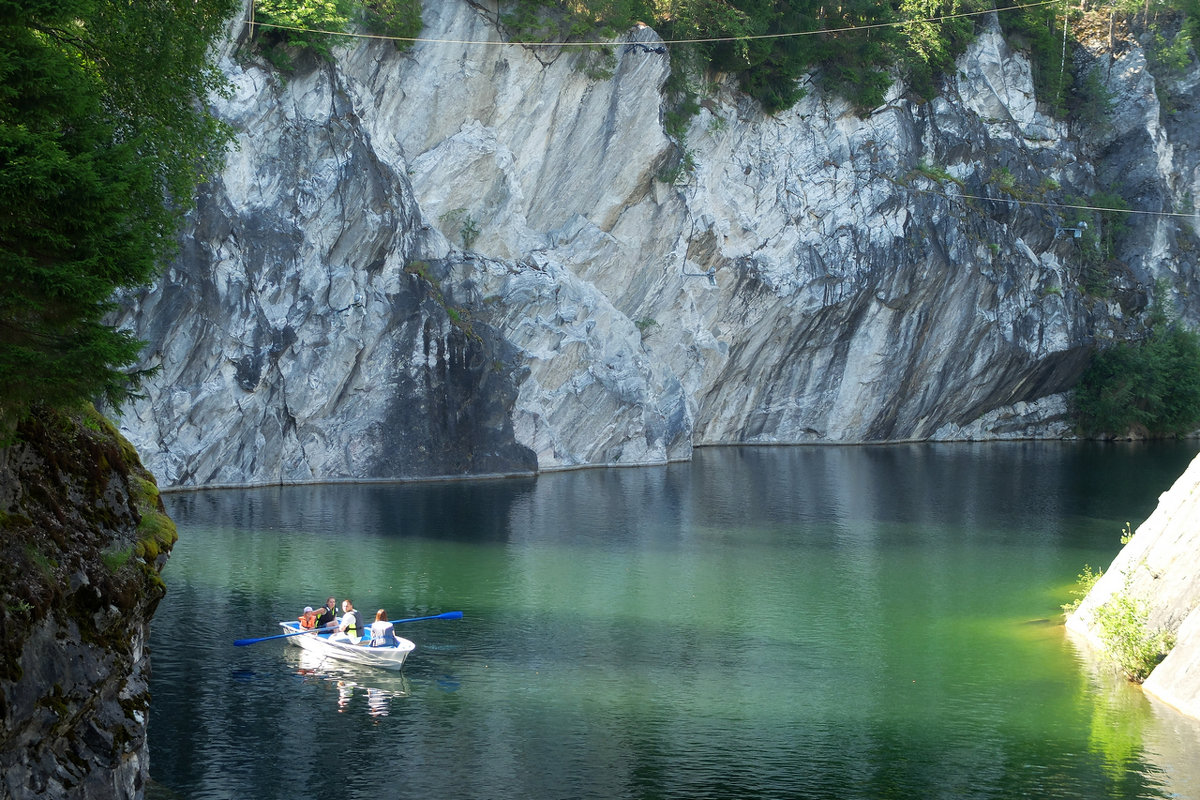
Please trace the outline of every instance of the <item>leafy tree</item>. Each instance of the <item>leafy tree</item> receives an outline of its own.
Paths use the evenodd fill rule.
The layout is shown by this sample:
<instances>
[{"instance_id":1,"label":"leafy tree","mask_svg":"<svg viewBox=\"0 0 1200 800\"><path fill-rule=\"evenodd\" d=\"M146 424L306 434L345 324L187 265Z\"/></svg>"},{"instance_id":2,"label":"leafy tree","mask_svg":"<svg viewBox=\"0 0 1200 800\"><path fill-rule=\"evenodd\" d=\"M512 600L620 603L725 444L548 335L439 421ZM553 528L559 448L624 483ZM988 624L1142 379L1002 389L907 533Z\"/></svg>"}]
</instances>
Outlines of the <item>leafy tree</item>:
<instances>
[{"instance_id":1,"label":"leafy tree","mask_svg":"<svg viewBox=\"0 0 1200 800\"><path fill-rule=\"evenodd\" d=\"M1081 90L1077 86L1070 50L1063 49L1064 21L1059 15L1060 7L1051 5L1030 5L1017 12L998 15L1002 28L1009 41L1026 52L1031 62L1035 90L1039 100L1047 104L1058 115L1067 113L1069 98Z\"/></svg>"},{"instance_id":2,"label":"leafy tree","mask_svg":"<svg viewBox=\"0 0 1200 800\"><path fill-rule=\"evenodd\" d=\"M10 423L36 402L63 406L100 396L116 406L129 396L131 375L123 371L138 360L140 345L128 332L115 330L104 322L116 290L144 285L171 251L177 224L190 203L195 184L205 176L229 134L203 107L201 102L225 82L207 56L234 8L234 0L0 0L0 247L0 420Z\"/></svg>"},{"instance_id":3,"label":"leafy tree","mask_svg":"<svg viewBox=\"0 0 1200 800\"><path fill-rule=\"evenodd\" d=\"M328 35L343 32L348 28L355 5L351 0L255 0L254 13L255 22L265 25L257 30L268 46L283 44L294 47L309 49L323 57L331 58L333 46L340 43L340 37ZM290 61L282 57L277 62L277 66L290 68Z\"/></svg>"},{"instance_id":4,"label":"leafy tree","mask_svg":"<svg viewBox=\"0 0 1200 800\"><path fill-rule=\"evenodd\" d=\"M920 96L933 97L937 78L949 70L974 33L971 19L934 19L982 7L982 0L845 0L833 6L821 0L511 0L503 18L521 39L541 40L598 34L612 35L639 20L655 25L665 39L690 44L672 46L672 64L735 75L742 89L760 102L768 114L788 108L804 95L797 81L809 72L828 89L846 97L864 111L879 105L895 74L905 78ZM903 18L924 20L900 25L891 25ZM689 54L680 60L681 49Z\"/></svg>"},{"instance_id":5,"label":"leafy tree","mask_svg":"<svg viewBox=\"0 0 1200 800\"><path fill-rule=\"evenodd\" d=\"M374 34L411 39L419 35L423 26L421 13L422 9L420 0L363 0L361 13L365 27ZM412 43L396 40L397 49L405 49Z\"/></svg>"},{"instance_id":6,"label":"leafy tree","mask_svg":"<svg viewBox=\"0 0 1200 800\"><path fill-rule=\"evenodd\" d=\"M1159 437L1186 434L1200 426L1200 335L1167 318L1156 306L1151 315L1150 334L1141 341L1119 343L1097 353L1083 375L1075 393L1075 404L1080 426L1086 433L1123 435L1132 431Z\"/></svg>"},{"instance_id":7,"label":"leafy tree","mask_svg":"<svg viewBox=\"0 0 1200 800\"><path fill-rule=\"evenodd\" d=\"M292 54L286 51L285 47L307 50L325 59L333 59L332 49L343 41L341 34L347 32L353 23L360 25L372 34L397 38L395 44L398 49L406 49L411 43L402 40L416 38L422 29L421 0L255 0L255 35L265 56L280 70L292 69Z\"/></svg>"}]
</instances>

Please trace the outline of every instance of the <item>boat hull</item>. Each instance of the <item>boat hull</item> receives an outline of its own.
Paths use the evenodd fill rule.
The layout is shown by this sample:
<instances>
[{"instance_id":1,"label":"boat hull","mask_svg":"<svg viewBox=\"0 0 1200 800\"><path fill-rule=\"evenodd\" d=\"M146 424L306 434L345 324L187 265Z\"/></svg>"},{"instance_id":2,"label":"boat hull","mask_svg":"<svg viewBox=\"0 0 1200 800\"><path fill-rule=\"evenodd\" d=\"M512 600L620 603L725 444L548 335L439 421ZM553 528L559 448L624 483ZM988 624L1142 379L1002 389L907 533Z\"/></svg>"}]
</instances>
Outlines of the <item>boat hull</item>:
<instances>
[{"instance_id":1,"label":"boat hull","mask_svg":"<svg viewBox=\"0 0 1200 800\"><path fill-rule=\"evenodd\" d=\"M396 637L396 646L383 646L375 647L343 641L330 641L329 634L320 634L315 631L305 635L289 636L286 641L322 657L345 662L391 670L400 670L407 656L415 648L415 644L409 640ZM298 633L301 629L296 621L279 622L284 633Z\"/></svg>"}]
</instances>

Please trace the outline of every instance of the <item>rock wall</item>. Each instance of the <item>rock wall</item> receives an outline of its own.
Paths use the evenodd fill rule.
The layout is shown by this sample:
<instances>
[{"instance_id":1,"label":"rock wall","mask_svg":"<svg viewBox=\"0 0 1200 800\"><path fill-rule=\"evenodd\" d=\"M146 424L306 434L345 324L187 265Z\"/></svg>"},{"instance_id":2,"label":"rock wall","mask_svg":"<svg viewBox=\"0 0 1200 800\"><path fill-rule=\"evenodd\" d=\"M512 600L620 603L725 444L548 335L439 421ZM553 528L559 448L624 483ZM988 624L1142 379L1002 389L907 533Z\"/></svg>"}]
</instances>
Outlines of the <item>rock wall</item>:
<instances>
[{"instance_id":1,"label":"rock wall","mask_svg":"<svg viewBox=\"0 0 1200 800\"><path fill-rule=\"evenodd\" d=\"M1029 64L989 21L934 101L916 102L897 83L884 105L864 117L813 87L797 106L770 118L727 82L711 88L682 142L665 134L663 90L670 58L653 29L635 27L606 53L506 44L493 4L448 0L426 4L424 40L403 53L386 41L354 41L331 64L301 57L294 75L281 75L252 50L236 22L222 62L235 91L216 108L239 132L227 165L202 195L177 260L152 289L129 300L123 323L150 343L147 363L162 369L122 420L122 429L167 486L229 485L516 472L687 459L695 445L1071 436L1065 397L1098 339L1131 335L1159 277L1184 319L1197 320L1195 216L1138 216L1101 294L1087 288L1080 243L1060 231L1076 213L1062 204L1100 189L1121 191L1140 211L1172 209L1200 189L1195 128L1170 121L1196 113L1186 91L1177 91L1174 115L1164 115L1139 47L1125 43L1114 53L1099 36L1078 51L1079 69L1095 71L1114 98L1112 118L1093 129L1053 120L1035 101Z\"/></svg>"},{"instance_id":2,"label":"rock wall","mask_svg":"<svg viewBox=\"0 0 1200 800\"><path fill-rule=\"evenodd\" d=\"M1143 684L1145 690L1190 716L1200 718L1200 575L1194 566L1200 562L1200 460L1199 456L1168 491L1163 494L1155 511L1137 530L1066 622L1068 629L1083 635L1102 652L1106 649L1095 620L1095 610L1121 593L1143 604L1148 613L1146 624L1148 631L1165 630L1175 633L1176 644L1164 660L1155 667Z\"/></svg>"},{"instance_id":3,"label":"rock wall","mask_svg":"<svg viewBox=\"0 0 1200 800\"><path fill-rule=\"evenodd\" d=\"M175 540L175 529L163 511L153 479L139 464L136 453L97 412L90 410L73 415L39 412L20 424L14 440L0 450L0 683L0 797L4 800L104 800L142 797L148 773L146 726L149 703L148 622L164 591L159 573Z\"/></svg>"}]
</instances>

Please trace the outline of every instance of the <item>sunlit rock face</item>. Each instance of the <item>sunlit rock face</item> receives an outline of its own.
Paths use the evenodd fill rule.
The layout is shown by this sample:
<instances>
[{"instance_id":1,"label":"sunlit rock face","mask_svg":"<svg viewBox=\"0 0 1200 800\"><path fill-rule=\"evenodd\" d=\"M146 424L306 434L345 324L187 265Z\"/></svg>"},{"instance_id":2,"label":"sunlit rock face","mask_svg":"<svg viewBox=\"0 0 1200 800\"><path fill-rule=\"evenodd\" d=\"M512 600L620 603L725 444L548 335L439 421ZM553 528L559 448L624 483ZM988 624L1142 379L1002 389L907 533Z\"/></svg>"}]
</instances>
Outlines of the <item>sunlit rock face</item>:
<instances>
[{"instance_id":1,"label":"sunlit rock face","mask_svg":"<svg viewBox=\"0 0 1200 800\"><path fill-rule=\"evenodd\" d=\"M1155 667L1143 685L1146 691L1191 716L1200 718L1200 613L1200 574L1195 567L1200 559L1200 458L1197 458L1168 491L1163 493L1153 514L1134 531L1133 535L1067 621L1067 627L1085 636L1102 652L1109 647L1097 618L1098 609L1120 597L1127 598L1145 613L1144 632L1167 631L1174 636L1175 644L1164 660Z\"/></svg>"},{"instance_id":2,"label":"sunlit rock face","mask_svg":"<svg viewBox=\"0 0 1200 800\"><path fill-rule=\"evenodd\" d=\"M505 44L494 13L477 3L426 3L426 40L401 53L388 42L362 41L338 50L335 64L303 60L286 80L238 43L244 33L235 25L224 64L236 90L217 109L238 131L237 146L193 213L180 256L154 288L129 301L125 322L150 343L147 363L162 368L122 419L123 429L164 483L179 486L489 474L687 459L694 445L1058 437L1071 435L1066 397L1097 338L1125 335L1159 276L1184 289L1194 280L1192 223L1164 216L1141 219L1104 293L1086 292L1081 246L1068 229L1072 213L1047 202L1132 187L1156 211L1200 188L1187 127L1163 125L1140 51L1081 53L1107 84L1122 115L1101 134L1053 119L1035 102L1029 65L989 22L934 101L917 102L896 84L884 105L864 116L812 87L796 107L770 118L729 83L714 87L680 143L663 132L669 55L652 29L635 27L605 52Z\"/></svg>"}]
</instances>

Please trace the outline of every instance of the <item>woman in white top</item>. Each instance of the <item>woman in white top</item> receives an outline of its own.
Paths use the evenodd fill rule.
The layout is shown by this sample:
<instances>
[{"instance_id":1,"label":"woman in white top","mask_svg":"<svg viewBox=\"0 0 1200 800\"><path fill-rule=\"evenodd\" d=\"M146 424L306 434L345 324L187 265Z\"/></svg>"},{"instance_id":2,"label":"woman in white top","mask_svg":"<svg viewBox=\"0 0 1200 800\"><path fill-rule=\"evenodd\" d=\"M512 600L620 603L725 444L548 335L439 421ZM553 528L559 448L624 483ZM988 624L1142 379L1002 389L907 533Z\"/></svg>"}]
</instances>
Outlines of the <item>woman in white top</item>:
<instances>
[{"instance_id":1,"label":"woman in white top","mask_svg":"<svg viewBox=\"0 0 1200 800\"><path fill-rule=\"evenodd\" d=\"M388 621L387 612L383 609L379 609L376 614L375 620L370 627L370 646L396 646L396 639L394 635L394 624Z\"/></svg>"}]
</instances>

